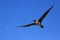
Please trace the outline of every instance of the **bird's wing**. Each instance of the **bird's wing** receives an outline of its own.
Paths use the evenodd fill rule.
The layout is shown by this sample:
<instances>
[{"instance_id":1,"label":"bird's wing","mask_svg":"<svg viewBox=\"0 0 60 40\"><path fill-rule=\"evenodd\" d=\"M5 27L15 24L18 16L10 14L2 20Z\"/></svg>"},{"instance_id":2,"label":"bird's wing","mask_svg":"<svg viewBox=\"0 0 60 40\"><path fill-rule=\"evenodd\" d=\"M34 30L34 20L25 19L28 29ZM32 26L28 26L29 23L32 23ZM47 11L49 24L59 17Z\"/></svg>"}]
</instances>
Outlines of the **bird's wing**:
<instances>
[{"instance_id":1,"label":"bird's wing","mask_svg":"<svg viewBox=\"0 0 60 40\"><path fill-rule=\"evenodd\" d=\"M19 27L28 27L36 24L34 23L30 23L32 24L29 24L21 26Z\"/></svg>"},{"instance_id":2,"label":"bird's wing","mask_svg":"<svg viewBox=\"0 0 60 40\"><path fill-rule=\"evenodd\" d=\"M54 6L54 5L48 9L41 17L38 21L41 23L44 18L45 18L48 13Z\"/></svg>"}]
</instances>

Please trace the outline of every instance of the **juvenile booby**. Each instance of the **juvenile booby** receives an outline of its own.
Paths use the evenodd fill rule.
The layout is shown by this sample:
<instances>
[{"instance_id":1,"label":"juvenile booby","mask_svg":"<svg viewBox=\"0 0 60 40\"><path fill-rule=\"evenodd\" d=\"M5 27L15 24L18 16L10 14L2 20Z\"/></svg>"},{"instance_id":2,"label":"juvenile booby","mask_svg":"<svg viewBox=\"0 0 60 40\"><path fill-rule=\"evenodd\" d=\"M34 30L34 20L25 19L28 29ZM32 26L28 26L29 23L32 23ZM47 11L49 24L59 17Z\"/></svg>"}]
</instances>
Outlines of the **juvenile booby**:
<instances>
[{"instance_id":1,"label":"juvenile booby","mask_svg":"<svg viewBox=\"0 0 60 40\"><path fill-rule=\"evenodd\" d=\"M54 5L51 7L46 11L44 13L38 21L37 20L33 20L34 22L33 23L21 26L22 27L28 27L33 25L37 25L41 27L41 28L45 28L44 27L41 23L46 16L49 12L54 6Z\"/></svg>"}]
</instances>

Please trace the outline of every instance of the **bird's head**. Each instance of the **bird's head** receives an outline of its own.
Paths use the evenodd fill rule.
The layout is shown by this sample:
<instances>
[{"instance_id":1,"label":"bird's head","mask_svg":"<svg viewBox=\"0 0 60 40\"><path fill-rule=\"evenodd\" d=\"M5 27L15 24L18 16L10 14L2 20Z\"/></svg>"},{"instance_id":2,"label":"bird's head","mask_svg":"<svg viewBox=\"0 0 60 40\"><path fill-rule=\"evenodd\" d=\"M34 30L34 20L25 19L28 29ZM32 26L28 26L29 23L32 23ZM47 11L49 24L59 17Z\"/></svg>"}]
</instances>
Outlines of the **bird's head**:
<instances>
[{"instance_id":1,"label":"bird's head","mask_svg":"<svg viewBox=\"0 0 60 40\"><path fill-rule=\"evenodd\" d=\"M32 20L35 22L36 22L36 20Z\"/></svg>"}]
</instances>

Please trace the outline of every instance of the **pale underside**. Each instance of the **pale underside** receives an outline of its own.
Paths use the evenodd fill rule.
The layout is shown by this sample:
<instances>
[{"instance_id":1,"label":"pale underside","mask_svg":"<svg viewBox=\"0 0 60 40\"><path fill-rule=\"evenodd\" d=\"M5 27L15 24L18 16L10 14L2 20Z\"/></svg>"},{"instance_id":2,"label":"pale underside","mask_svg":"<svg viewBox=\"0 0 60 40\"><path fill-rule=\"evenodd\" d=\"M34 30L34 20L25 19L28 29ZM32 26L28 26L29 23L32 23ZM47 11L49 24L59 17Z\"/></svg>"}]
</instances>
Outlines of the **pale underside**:
<instances>
[{"instance_id":1,"label":"pale underside","mask_svg":"<svg viewBox=\"0 0 60 40\"><path fill-rule=\"evenodd\" d=\"M33 23L38 24L36 25L41 26L41 23L37 21Z\"/></svg>"}]
</instances>

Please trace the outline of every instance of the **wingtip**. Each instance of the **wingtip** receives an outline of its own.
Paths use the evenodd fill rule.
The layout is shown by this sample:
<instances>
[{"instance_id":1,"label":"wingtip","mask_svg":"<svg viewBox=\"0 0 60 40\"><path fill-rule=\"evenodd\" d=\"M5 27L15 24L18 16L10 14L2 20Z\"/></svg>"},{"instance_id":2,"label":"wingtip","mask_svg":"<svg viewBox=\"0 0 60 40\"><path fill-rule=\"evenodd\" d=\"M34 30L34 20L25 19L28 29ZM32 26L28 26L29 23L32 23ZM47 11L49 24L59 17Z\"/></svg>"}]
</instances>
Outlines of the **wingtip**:
<instances>
[{"instance_id":1,"label":"wingtip","mask_svg":"<svg viewBox=\"0 0 60 40\"><path fill-rule=\"evenodd\" d=\"M56 5L54 3L51 8L52 8Z\"/></svg>"}]
</instances>

